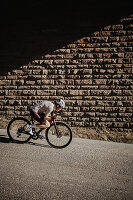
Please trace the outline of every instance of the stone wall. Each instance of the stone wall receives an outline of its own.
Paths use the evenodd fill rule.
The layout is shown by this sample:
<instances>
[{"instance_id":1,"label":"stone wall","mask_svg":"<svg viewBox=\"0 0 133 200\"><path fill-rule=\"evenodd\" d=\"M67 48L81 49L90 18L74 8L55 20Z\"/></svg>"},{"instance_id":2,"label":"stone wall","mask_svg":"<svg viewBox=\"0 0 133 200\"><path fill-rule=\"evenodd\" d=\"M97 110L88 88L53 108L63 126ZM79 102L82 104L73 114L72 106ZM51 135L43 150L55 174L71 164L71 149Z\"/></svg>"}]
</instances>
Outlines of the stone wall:
<instances>
[{"instance_id":1,"label":"stone wall","mask_svg":"<svg viewBox=\"0 0 133 200\"><path fill-rule=\"evenodd\" d=\"M106 26L99 30L69 43L49 53L36 58L29 63L8 71L8 73L0 76L0 115L8 117L19 116L28 116L27 106L44 100L48 100L52 101L58 98L63 98L66 103L66 107L63 119L72 126L89 127L97 127L105 126L114 130L124 131L131 130L133 125L133 110L132 106L133 102L133 67L133 14L128 17L120 20L117 24L113 24Z\"/></svg>"}]
</instances>

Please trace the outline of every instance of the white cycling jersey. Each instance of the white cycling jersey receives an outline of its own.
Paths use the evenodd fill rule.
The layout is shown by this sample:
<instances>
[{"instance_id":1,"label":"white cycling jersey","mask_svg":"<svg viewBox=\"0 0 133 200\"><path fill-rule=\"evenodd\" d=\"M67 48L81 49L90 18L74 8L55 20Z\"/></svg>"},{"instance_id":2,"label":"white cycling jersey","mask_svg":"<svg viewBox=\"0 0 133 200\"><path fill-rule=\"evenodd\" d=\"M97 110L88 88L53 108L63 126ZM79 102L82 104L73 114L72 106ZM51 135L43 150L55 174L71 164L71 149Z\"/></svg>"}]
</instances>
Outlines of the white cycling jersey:
<instances>
[{"instance_id":1,"label":"white cycling jersey","mask_svg":"<svg viewBox=\"0 0 133 200\"><path fill-rule=\"evenodd\" d=\"M39 103L38 103L33 106L32 109L33 111L39 114L44 113L45 113L45 116L51 114L51 113L54 109L54 104L52 102L48 101L44 101Z\"/></svg>"}]
</instances>

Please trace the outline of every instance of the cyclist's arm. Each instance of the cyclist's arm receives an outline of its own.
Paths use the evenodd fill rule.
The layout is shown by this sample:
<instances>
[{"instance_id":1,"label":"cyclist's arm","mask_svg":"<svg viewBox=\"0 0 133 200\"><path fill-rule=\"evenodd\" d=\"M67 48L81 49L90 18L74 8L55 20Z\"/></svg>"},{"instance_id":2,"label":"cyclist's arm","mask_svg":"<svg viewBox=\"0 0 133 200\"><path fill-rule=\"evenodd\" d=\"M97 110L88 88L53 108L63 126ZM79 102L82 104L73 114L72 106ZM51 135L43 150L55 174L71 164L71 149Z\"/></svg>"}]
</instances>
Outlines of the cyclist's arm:
<instances>
[{"instance_id":1,"label":"cyclist's arm","mask_svg":"<svg viewBox=\"0 0 133 200\"><path fill-rule=\"evenodd\" d=\"M47 115L44 117L44 120L50 121L51 120L51 116Z\"/></svg>"},{"instance_id":2,"label":"cyclist's arm","mask_svg":"<svg viewBox=\"0 0 133 200\"><path fill-rule=\"evenodd\" d=\"M55 115L53 111L51 112L49 112L45 113L45 115L44 120L51 121L51 118Z\"/></svg>"},{"instance_id":3,"label":"cyclist's arm","mask_svg":"<svg viewBox=\"0 0 133 200\"><path fill-rule=\"evenodd\" d=\"M56 117L56 115L53 110L53 108L50 108L45 114L44 120L51 121L52 116L53 117Z\"/></svg>"}]
</instances>

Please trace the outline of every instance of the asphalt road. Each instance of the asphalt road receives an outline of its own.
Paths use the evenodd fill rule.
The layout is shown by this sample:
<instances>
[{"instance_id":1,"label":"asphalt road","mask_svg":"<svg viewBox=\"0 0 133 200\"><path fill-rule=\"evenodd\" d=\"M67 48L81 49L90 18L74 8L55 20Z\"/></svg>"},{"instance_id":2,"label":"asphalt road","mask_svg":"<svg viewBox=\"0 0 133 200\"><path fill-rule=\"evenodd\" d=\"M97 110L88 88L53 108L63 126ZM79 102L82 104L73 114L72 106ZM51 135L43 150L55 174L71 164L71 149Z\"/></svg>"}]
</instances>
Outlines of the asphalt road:
<instances>
[{"instance_id":1,"label":"asphalt road","mask_svg":"<svg viewBox=\"0 0 133 200\"><path fill-rule=\"evenodd\" d=\"M8 200L6 199L14 200L107 200L133 200L133 145L101 141L97 141L85 139L73 138L72 143L66 148L61 150L55 149L50 147L45 140L41 140L33 141L29 144L23 144L9 143L8 137L7 137L5 132L1 130L0 133L0 200Z\"/></svg>"}]
</instances>

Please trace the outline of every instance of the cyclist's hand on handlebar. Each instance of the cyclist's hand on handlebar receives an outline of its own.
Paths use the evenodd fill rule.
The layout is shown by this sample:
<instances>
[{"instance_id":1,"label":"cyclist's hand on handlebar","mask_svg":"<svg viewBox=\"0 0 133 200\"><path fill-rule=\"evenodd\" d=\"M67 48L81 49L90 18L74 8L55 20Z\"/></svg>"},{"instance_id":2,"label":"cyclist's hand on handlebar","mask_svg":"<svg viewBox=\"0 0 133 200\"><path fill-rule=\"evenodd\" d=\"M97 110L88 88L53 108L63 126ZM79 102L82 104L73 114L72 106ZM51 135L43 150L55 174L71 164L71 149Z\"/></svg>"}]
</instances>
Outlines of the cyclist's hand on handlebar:
<instances>
[{"instance_id":1,"label":"cyclist's hand on handlebar","mask_svg":"<svg viewBox=\"0 0 133 200\"><path fill-rule=\"evenodd\" d=\"M58 118L57 117L57 115L55 114L51 117L54 119Z\"/></svg>"}]
</instances>

